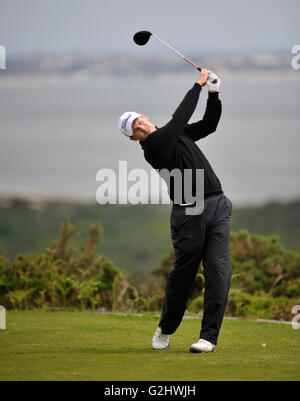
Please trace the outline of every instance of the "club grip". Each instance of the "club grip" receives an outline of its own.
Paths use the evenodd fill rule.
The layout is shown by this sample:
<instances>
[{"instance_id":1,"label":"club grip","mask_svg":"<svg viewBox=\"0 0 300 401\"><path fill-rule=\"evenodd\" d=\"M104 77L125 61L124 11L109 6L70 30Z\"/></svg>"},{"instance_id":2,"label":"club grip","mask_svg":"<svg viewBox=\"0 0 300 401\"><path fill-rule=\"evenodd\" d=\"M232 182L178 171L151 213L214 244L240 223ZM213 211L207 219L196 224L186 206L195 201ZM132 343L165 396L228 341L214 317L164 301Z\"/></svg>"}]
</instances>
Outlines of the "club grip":
<instances>
[{"instance_id":1,"label":"club grip","mask_svg":"<svg viewBox=\"0 0 300 401\"><path fill-rule=\"evenodd\" d=\"M213 79L215 80L211 81L214 85L215 84L219 81L217 79ZM199 67L197 67L197 70L201 72L203 70Z\"/></svg>"}]
</instances>

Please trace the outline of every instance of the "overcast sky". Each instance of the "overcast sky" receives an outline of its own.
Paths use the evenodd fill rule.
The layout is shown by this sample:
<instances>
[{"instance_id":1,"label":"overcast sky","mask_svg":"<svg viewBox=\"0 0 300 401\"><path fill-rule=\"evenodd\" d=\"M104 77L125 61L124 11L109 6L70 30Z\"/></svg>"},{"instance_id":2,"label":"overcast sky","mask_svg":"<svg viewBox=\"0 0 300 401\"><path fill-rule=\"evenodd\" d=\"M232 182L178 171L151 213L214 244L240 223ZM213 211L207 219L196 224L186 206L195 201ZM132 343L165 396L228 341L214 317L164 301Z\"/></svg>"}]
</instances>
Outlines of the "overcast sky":
<instances>
[{"instance_id":1,"label":"overcast sky","mask_svg":"<svg viewBox=\"0 0 300 401\"><path fill-rule=\"evenodd\" d=\"M290 51L293 45L300 44L300 0L216 0L212 1L190 0L33 0L0 0L0 44L6 47L7 55L41 53L67 53L75 51L98 52L118 52L139 54L142 50L132 42L132 35L139 30L150 30L182 52L208 52L284 50ZM163 46L153 39L147 46L147 56L161 52Z\"/></svg>"}]
</instances>

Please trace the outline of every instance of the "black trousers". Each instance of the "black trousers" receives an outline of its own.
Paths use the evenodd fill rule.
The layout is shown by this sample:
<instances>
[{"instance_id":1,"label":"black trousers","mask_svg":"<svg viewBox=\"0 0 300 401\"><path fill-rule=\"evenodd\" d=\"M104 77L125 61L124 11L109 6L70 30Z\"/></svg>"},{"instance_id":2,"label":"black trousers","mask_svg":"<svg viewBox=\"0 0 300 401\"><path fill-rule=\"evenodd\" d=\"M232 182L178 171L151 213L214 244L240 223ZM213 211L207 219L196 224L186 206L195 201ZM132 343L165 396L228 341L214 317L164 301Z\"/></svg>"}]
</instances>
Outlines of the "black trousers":
<instances>
[{"instance_id":1,"label":"black trousers","mask_svg":"<svg viewBox=\"0 0 300 401\"><path fill-rule=\"evenodd\" d=\"M205 282L204 307L200 337L216 345L221 326L228 297L232 268L229 249L230 235L230 218L232 210L232 202L223 194L219 194L204 199L204 211L199 215L185 215L185 207L173 205L171 216L171 233L174 250L175 262L168 276L163 307L159 324L164 334L173 334L180 324L186 309L189 295L201 261L203 262Z\"/></svg>"}]
</instances>

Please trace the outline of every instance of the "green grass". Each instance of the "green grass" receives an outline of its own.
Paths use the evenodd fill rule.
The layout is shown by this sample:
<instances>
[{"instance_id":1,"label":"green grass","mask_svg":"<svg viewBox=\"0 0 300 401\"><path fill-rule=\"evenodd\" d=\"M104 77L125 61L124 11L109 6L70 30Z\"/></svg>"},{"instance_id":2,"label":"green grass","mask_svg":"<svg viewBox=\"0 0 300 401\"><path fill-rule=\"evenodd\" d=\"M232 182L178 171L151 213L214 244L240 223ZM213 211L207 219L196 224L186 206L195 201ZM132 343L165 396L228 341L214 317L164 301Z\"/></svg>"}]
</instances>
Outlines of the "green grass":
<instances>
[{"instance_id":1,"label":"green grass","mask_svg":"<svg viewBox=\"0 0 300 401\"><path fill-rule=\"evenodd\" d=\"M137 380L273 380L300 380L300 330L295 330L289 325L238 320L224 320L216 352L209 354L193 354L189 352L189 345L198 339L200 327L200 319L184 319L176 333L171 336L171 347L167 350L154 352L151 348L151 340L158 323L158 316L151 314L141 316L109 314L102 314L95 312L49 312L35 311L25 312L7 312L7 330L0 330L0 380Z\"/></svg>"}]
</instances>

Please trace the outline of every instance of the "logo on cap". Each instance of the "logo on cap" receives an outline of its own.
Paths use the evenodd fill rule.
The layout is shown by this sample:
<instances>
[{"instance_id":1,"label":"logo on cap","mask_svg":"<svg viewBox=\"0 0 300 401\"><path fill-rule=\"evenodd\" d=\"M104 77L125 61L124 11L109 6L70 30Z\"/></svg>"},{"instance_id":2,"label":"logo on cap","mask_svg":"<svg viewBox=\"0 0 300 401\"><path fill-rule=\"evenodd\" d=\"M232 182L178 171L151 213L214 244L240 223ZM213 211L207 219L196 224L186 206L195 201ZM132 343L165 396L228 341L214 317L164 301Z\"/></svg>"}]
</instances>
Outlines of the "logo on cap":
<instances>
[{"instance_id":1,"label":"logo on cap","mask_svg":"<svg viewBox=\"0 0 300 401\"><path fill-rule=\"evenodd\" d=\"M131 114L129 114L128 117L123 120L121 126L122 124L122 129L125 130L126 130L127 123L131 116Z\"/></svg>"}]
</instances>

